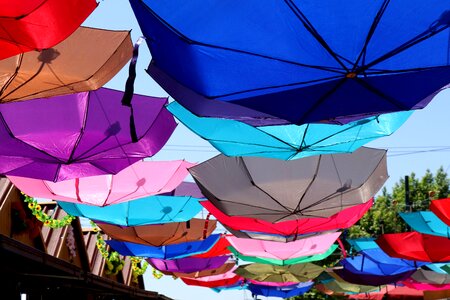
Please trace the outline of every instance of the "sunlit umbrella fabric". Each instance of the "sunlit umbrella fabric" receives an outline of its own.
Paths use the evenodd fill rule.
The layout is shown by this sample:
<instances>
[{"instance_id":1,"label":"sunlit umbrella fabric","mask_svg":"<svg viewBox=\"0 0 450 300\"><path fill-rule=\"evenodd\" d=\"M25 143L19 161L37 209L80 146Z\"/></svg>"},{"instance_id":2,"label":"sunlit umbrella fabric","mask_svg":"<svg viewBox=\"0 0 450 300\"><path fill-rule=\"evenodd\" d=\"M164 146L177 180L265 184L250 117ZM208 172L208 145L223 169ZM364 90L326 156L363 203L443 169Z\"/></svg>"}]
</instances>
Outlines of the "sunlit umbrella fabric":
<instances>
[{"instance_id":1,"label":"sunlit umbrella fabric","mask_svg":"<svg viewBox=\"0 0 450 300\"><path fill-rule=\"evenodd\" d=\"M120 254L124 256L133 256L164 259L172 259L188 257L190 256L208 251L220 238L220 234L215 234L210 236L206 239L201 241L196 241L158 247L113 240L106 241L107 244Z\"/></svg>"},{"instance_id":2,"label":"sunlit umbrella fabric","mask_svg":"<svg viewBox=\"0 0 450 300\"><path fill-rule=\"evenodd\" d=\"M81 25L84 21L94 10L97 6L96 0L69 0L65 1L53 0L23 0L19 1L3 0L0 3L0 60L21 53L34 50L42 50L53 47L53 46L66 38Z\"/></svg>"},{"instance_id":3,"label":"sunlit umbrella fabric","mask_svg":"<svg viewBox=\"0 0 450 300\"><path fill-rule=\"evenodd\" d=\"M176 272L187 273L198 272L216 269L224 265L230 257L224 256L218 256L220 257L206 258L195 258L189 257L174 259L168 259L148 258L147 260L152 266L161 271L168 272Z\"/></svg>"},{"instance_id":4,"label":"sunlit umbrella fabric","mask_svg":"<svg viewBox=\"0 0 450 300\"><path fill-rule=\"evenodd\" d=\"M430 210L440 218L443 222L449 226L450 226L450 198L446 198L446 199L433 200L430 204Z\"/></svg>"},{"instance_id":5,"label":"sunlit umbrella fabric","mask_svg":"<svg viewBox=\"0 0 450 300\"><path fill-rule=\"evenodd\" d=\"M231 254L230 250L227 248L231 245L227 239L227 235L222 235L217 243L210 249L206 252L199 254L193 256L193 257L204 258L211 258L211 257L227 255Z\"/></svg>"},{"instance_id":6,"label":"sunlit umbrella fabric","mask_svg":"<svg viewBox=\"0 0 450 300\"><path fill-rule=\"evenodd\" d=\"M287 266L278 266L263 264L259 264L255 263L238 267L234 272L239 275L243 277L260 281L279 282L304 282L313 279L319 275L324 269L318 266L311 263L289 265Z\"/></svg>"},{"instance_id":7,"label":"sunlit umbrella fabric","mask_svg":"<svg viewBox=\"0 0 450 300\"><path fill-rule=\"evenodd\" d=\"M406 233L383 234L376 240L377 244L390 256L400 258L425 261L430 262L443 262L450 261L450 239L431 235L423 234L416 232L404 232Z\"/></svg>"},{"instance_id":8,"label":"sunlit umbrella fabric","mask_svg":"<svg viewBox=\"0 0 450 300\"><path fill-rule=\"evenodd\" d=\"M342 153L349 153L369 142L380 137L390 135L406 121L413 112L402 112L383 115L360 120L345 125L321 124L289 125L254 127L238 121L214 118L199 118L184 108L178 102L172 102L167 108L178 120L195 133L210 143L219 151L227 156L250 156L274 158L288 160L323 154Z\"/></svg>"},{"instance_id":9,"label":"sunlit umbrella fabric","mask_svg":"<svg viewBox=\"0 0 450 300\"><path fill-rule=\"evenodd\" d=\"M122 170L115 175L103 175L72 179L59 182L53 182L29 178L13 176L8 177L19 189L28 195L34 197L44 198L69 202L89 204L99 206L114 204L148 196L159 194L168 193L177 188L188 173L187 168L193 166L194 164L181 160L176 161L139 161Z\"/></svg>"},{"instance_id":10,"label":"sunlit umbrella fabric","mask_svg":"<svg viewBox=\"0 0 450 300\"><path fill-rule=\"evenodd\" d=\"M448 2L440 0L396 2L390 1L305 1L247 1L239 6L218 0L209 2L193 1L186 3L175 0L162 2L146 0L129 0L151 52L153 60L148 69L150 75L174 98L190 109L201 106L200 102L220 101L248 108L298 124L324 121L345 123L356 119L387 112L423 108L439 90L446 87L450 81L450 72L448 56Z\"/></svg>"},{"instance_id":11,"label":"sunlit umbrella fabric","mask_svg":"<svg viewBox=\"0 0 450 300\"><path fill-rule=\"evenodd\" d=\"M137 226L122 226L105 223L99 223L97 224L102 230L105 233L113 239L123 241L147 245L159 247L160 246L196 241L204 239L211 235L216 227L216 220L212 220L194 219L196 218L184 222L180 222L161 224L157 224Z\"/></svg>"},{"instance_id":12,"label":"sunlit umbrella fabric","mask_svg":"<svg viewBox=\"0 0 450 300\"><path fill-rule=\"evenodd\" d=\"M227 262L221 266L217 268L207 270L203 269L199 271L190 273L186 273L174 272L171 274L177 277L190 278L198 278L216 275L223 274L228 272L235 268L236 263L232 262Z\"/></svg>"},{"instance_id":13,"label":"sunlit umbrella fabric","mask_svg":"<svg viewBox=\"0 0 450 300\"><path fill-rule=\"evenodd\" d=\"M450 227L437 217L433 212L429 211L419 211L421 212L399 213L399 214L406 223L415 231L426 234L440 236L450 238Z\"/></svg>"},{"instance_id":14,"label":"sunlit umbrella fabric","mask_svg":"<svg viewBox=\"0 0 450 300\"><path fill-rule=\"evenodd\" d=\"M201 201L200 204L210 212L221 223L235 230L246 230L254 233L257 232L287 236L286 241L290 240L294 240L300 237L300 235L338 229L344 229L350 227L358 221L373 204L373 198L367 202L344 209L328 218L306 218L275 223L271 223L263 220L253 218L238 216L229 216L225 214L217 208L209 201Z\"/></svg>"},{"instance_id":15,"label":"sunlit umbrella fabric","mask_svg":"<svg viewBox=\"0 0 450 300\"><path fill-rule=\"evenodd\" d=\"M227 157L220 155L188 169L199 186L203 195L225 214L231 216L242 216L260 219L270 222L277 222L302 218L319 217L329 217L345 208L369 201L380 188L388 178L386 166L386 151L362 147L350 154L333 154L308 157L300 160L285 161L273 159L250 157Z\"/></svg>"},{"instance_id":16,"label":"sunlit umbrella fabric","mask_svg":"<svg viewBox=\"0 0 450 300\"><path fill-rule=\"evenodd\" d=\"M51 97L82 92L99 89L118 73L132 57L132 43L129 31L116 31L84 27L79 27L70 37L51 48L40 51L29 52L5 59L0 60L0 102L6 102ZM15 4L20 3L14 0Z\"/></svg>"},{"instance_id":17,"label":"sunlit umbrella fabric","mask_svg":"<svg viewBox=\"0 0 450 300\"><path fill-rule=\"evenodd\" d=\"M333 244L325 253L305 256L288 259L282 260L283 259L278 259L262 257L243 255L231 246L229 248L235 257L244 261L248 262L252 262L264 264L279 265L288 265L302 263L312 262L322 260L326 258L332 254L336 250L338 246Z\"/></svg>"},{"instance_id":18,"label":"sunlit umbrella fabric","mask_svg":"<svg viewBox=\"0 0 450 300\"><path fill-rule=\"evenodd\" d=\"M307 292L312 288L314 284L313 282L310 282L306 284L301 283L294 286L282 287L271 287L262 285L250 284L248 286L249 291L254 295L259 295L267 297L273 297L288 298L292 297L299 296Z\"/></svg>"},{"instance_id":19,"label":"sunlit umbrella fabric","mask_svg":"<svg viewBox=\"0 0 450 300\"><path fill-rule=\"evenodd\" d=\"M287 243L283 243L250 239L243 239L231 236L227 237L228 240L233 248L238 252L246 256L250 256L266 258L278 260L284 260L324 253L328 250L340 235L340 232L336 232L307 238Z\"/></svg>"},{"instance_id":20,"label":"sunlit umbrella fabric","mask_svg":"<svg viewBox=\"0 0 450 300\"><path fill-rule=\"evenodd\" d=\"M82 177L117 173L123 169L144 158L156 154L168 140L176 126L174 119L164 106L167 102L167 98L159 98L135 95L134 99L135 121L138 141L133 144L130 134L130 109L121 104L122 92L103 88L99 90L50 98L45 98L9 103L0 106L0 117L1 121L0 132L0 173L7 175L26 177L51 181L59 181Z\"/></svg>"},{"instance_id":21,"label":"sunlit umbrella fabric","mask_svg":"<svg viewBox=\"0 0 450 300\"><path fill-rule=\"evenodd\" d=\"M129 201L102 207L90 205L58 201L58 205L65 211L72 216L85 217L90 219L117 225L122 226L135 226L176 222L185 222L191 219L200 212L202 208L198 201L199 199L187 196L160 196L158 195Z\"/></svg>"}]
</instances>

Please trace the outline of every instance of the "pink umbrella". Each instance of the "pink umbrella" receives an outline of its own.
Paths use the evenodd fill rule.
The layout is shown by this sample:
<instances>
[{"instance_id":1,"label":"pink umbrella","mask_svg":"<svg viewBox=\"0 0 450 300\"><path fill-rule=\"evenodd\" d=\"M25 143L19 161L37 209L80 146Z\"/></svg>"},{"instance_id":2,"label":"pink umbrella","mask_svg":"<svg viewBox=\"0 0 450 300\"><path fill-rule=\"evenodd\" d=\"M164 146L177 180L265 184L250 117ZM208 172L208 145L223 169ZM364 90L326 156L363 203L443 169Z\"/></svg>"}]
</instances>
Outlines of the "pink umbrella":
<instances>
[{"instance_id":1,"label":"pink umbrella","mask_svg":"<svg viewBox=\"0 0 450 300\"><path fill-rule=\"evenodd\" d=\"M270 258L280 260L285 260L304 256L308 256L317 254L321 254L327 251L340 235L340 232L334 232L332 233L324 234L317 236L310 237L287 243L251 239L239 238L232 236L227 237L227 238L231 245L240 253L247 256Z\"/></svg>"},{"instance_id":2,"label":"pink umbrella","mask_svg":"<svg viewBox=\"0 0 450 300\"><path fill-rule=\"evenodd\" d=\"M436 284L424 283L416 281L412 279L409 279L401 282L408 287L421 291L430 291L449 290L450 288L450 284Z\"/></svg>"},{"instance_id":3,"label":"pink umbrella","mask_svg":"<svg viewBox=\"0 0 450 300\"><path fill-rule=\"evenodd\" d=\"M298 282L271 282L259 281L252 279L246 279L247 282L259 285L269 286L280 287L296 285L298 285Z\"/></svg>"},{"instance_id":4,"label":"pink umbrella","mask_svg":"<svg viewBox=\"0 0 450 300\"><path fill-rule=\"evenodd\" d=\"M103 175L80 178L57 182L14 176L7 177L21 190L26 194L33 197L45 198L69 202L90 204L99 206L103 206L148 196L169 192L173 190L181 183L188 173L187 169L195 164L182 160L176 161L140 161L124 169L115 175Z\"/></svg>"}]
</instances>

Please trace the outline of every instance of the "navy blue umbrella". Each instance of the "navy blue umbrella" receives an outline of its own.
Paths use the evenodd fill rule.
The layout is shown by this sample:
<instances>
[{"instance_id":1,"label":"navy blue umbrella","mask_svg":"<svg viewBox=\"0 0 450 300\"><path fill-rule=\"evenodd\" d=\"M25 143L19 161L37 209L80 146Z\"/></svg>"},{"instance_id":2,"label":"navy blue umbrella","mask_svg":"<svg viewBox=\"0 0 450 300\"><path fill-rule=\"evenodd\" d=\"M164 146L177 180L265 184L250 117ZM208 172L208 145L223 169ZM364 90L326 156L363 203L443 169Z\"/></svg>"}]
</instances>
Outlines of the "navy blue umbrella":
<instances>
[{"instance_id":1,"label":"navy blue umbrella","mask_svg":"<svg viewBox=\"0 0 450 300\"><path fill-rule=\"evenodd\" d=\"M216 0L168 0L164 1L129 0L149 46L153 59L147 71L171 96L197 115L233 118L253 124L284 122L299 124L321 122L344 123L361 118L382 113L423 108L439 90L450 84L449 47L450 4L448 0L349 0L345 1L335 0L248 0L239 2Z\"/></svg>"},{"instance_id":2,"label":"navy blue umbrella","mask_svg":"<svg viewBox=\"0 0 450 300\"><path fill-rule=\"evenodd\" d=\"M306 283L301 283L291 286L282 287L274 286L269 286L254 284L249 284L247 288L250 290L253 295L260 295L268 297L273 297L288 298L302 295L310 290L314 284L314 282L304 282Z\"/></svg>"}]
</instances>

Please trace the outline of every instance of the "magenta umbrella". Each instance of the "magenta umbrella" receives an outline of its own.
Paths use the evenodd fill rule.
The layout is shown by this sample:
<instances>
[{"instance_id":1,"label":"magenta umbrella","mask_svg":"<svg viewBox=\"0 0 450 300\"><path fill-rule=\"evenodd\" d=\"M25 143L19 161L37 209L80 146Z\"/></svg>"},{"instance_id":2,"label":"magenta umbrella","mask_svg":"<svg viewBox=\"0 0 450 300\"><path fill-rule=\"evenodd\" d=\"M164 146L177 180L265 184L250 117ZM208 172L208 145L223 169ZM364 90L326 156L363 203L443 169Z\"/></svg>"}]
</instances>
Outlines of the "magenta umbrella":
<instances>
[{"instance_id":1,"label":"magenta umbrella","mask_svg":"<svg viewBox=\"0 0 450 300\"><path fill-rule=\"evenodd\" d=\"M285 260L299 257L325 253L329 249L339 236L340 232L331 233L310 237L287 243L252 239L239 238L232 236L227 236L227 239L234 248L242 255L275 259L280 260Z\"/></svg>"},{"instance_id":2,"label":"magenta umbrella","mask_svg":"<svg viewBox=\"0 0 450 300\"><path fill-rule=\"evenodd\" d=\"M7 176L19 189L29 196L43 198L58 200L69 202L90 204L99 206L103 206L135 199L173 191L182 181L186 177L188 173L187 169L195 164L182 160L176 161L140 161L124 169L115 175L101 175L67 180L59 182L54 182L37 179L13 176Z\"/></svg>"},{"instance_id":3,"label":"magenta umbrella","mask_svg":"<svg viewBox=\"0 0 450 300\"><path fill-rule=\"evenodd\" d=\"M48 98L2 104L0 108L0 174L41 179L55 182L69 179L106 174L115 174L133 163L157 153L170 137L176 126L174 119L164 106L168 99L136 95L133 100L134 120L138 141L133 144L130 132L134 131L130 126L130 109L121 104L123 92L103 88L95 91Z\"/></svg>"}]
</instances>

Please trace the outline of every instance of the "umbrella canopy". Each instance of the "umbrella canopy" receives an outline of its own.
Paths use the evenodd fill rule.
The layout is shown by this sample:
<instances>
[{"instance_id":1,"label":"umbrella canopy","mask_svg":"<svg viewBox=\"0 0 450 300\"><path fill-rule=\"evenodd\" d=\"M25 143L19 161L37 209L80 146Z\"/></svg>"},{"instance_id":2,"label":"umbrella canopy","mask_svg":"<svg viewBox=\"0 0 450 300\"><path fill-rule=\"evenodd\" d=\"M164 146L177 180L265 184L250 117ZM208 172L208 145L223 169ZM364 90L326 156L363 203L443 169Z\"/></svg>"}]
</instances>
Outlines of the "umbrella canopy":
<instances>
[{"instance_id":1,"label":"umbrella canopy","mask_svg":"<svg viewBox=\"0 0 450 300\"><path fill-rule=\"evenodd\" d=\"M224 256L218 256L220 257L206 258L196 258L188 257L170 260L166 259L148 258L147 261L155 268L161 271L166 272L174 272L189 273L196 272L193 274L196 274L203 271L212 270L219 268L225 264L230 257Z\"/></svg>"},{"instance_id":2,"label":"umbrella canopy","mask_svg":"<svg viewBox=\"0 0 450 300\"><path fill-rule=\"evenodd\" d=\"M423 108L439 90L450 84L450 71L448 57L448 2L439 0L413 0L405 2L352 0L348 1L264 1L263 6L259 0L247 1L238 7L234 3L191 1L187 4L178 0L159 2L148 0L130 0L133 9L142 31L147 38L153 61L149 68L150 75L174 98L190 109L188 104L197 105L196 97L208 101L220 101L235 104L281 118L297 124L310 123L322 121L345 123L352 120L386 112ZM164 73L185 87L185 91L160 78L158 71Z\"/></svg>"},{"instance_id":3,"label":"umbrella canopy","mask_svg":"<svg viewBox=\"0 0 450 300\"><path fill-rule=\"evenodd\" d=\"M199 271L190 273L186 273L174 272L171 274L177 277L190 278L199 278L217 275L223 274L235 269L235 263L228 262L215 269L203 269ZM223 256L222 255L222 260L223 258L227 256Z\"/></svg>"},{"instance_id":4,"label":"umbrella canopy","mask_svg":"<svg viewBox=\"0 0 450 300\"><path fill-rule=\"evenodd\" d=\"M351 246L353 248L358 252L365 250L374 249L379 249L379 247L375 240L375 238L370 237L368 238L348 239L346 240Z\"/></svg>"},{"instance_id":5,"label":"umbrella canopy","mask_svg":"<svg viewBox=\"0 0 450 300\"><path fill-rule=\"evenodd\" d=\"M102 207L58 201L58 205L68 214L73 216L84 217L95 220L121 226L137 226L155 224L159 224L175 222L187 222L200 212L202 208L197 199L192 197L184 196L152 196Z\"/></svg>"},{"instance_id":6,"label":"umbrella canopy","mask_svg":"<svg viewBox=\"0 0 450 300\"><path fill-rule=\"evenodd\" d=\"M159 247L161 246L201 240L206 238L212 234L216 227L216 220L192 219L184 222L169 223L127 227L105 223L99 223L97 224L102 230L105 233L113 239L123 241L147 245Z\"/></svg>"},{"instance_id":7,"label":"umbrella canopy","mask_svg":"<svg viewBox=\"0 0 450 300\"><path fill-rule=\"evenodd\" d=\"M201 241L196 241L158 247L113 240L111 240L105 242L120 254L124 256L133 256L166 259L171 259L182 258L205 252L212 248L215 243L219 240L221 234L215 234L210 236L206 239Z\"/></svg>"},{"instance_id":8,"label":"umbrella canopy","mask_svg":"<svg viewBox=\"0 0 450 300\"><path fill-rule=\"evenodd\" d=\"M395 283L402 280L409 278L415 271L415 270L406 271L406 272L389 275L380 275L364 274L354 273L347 269L346 268L334 270L337 275L347 282L355 284L376 286Z\"/></svg>"},{"instance_id":9,"label":"umbrella canopy","mask_svg":"<svg viewBox=\"0 0 450 300\"><path fill-rule=\"evenodd\" d=\"M233 285L241 281L242 281L242 277L233 273L234 272L227 272L227 273L219 275L217 275L195 279L191 278L181 278L181 279L184 283L188 285L205 287L214 288Z\"/></svg>"},{"instance_id":10,"label":"umbrella canopy","mask_svg":"<svg viewBox=\"0 0 450 300\"><path fill-rule=\"evenodd\" d=\"M426 234L440 236L450 238L450 227L437 217L433 212L429 211L420 211L422 212L399 213L403 220L415 231Z\"/></svg>"},{"instance_id":11,"label":"umbrella canopy","mask_svg":"<svg viewBox=\"0 0 450 300\"><path fill-rule=\"evenodd\" d=\"M349 283L345 281L339 280L333 280L325 282L324 282L319 285L322 285L327 289L332 291L336 293L366 293L380 290L378 286L372 286L355 284ZM320 287L316 285L317 289L318 288Z\"/></svg>"},{"instance_id":12,"label":"umbrella canopy","mask_svg":"<svg viewBox=\"0 0 450 300\"><path fill-rule=\"evenodd\" d=\"M197 185L193 182L183 182L176 187L176 188L169 192L165 193L162 194L164 195L177 196L191 196L197 198L204 198L204 196L202 195L200 190Z\"/></svg>"},{"instance_id":13,"label":"umbrella canopy","mask_svg":"<svg viewBox=\"0 0 450 300\"><path fill-rule=\"evenodd\" d=\"M243 277L260 281L279 282L301 282L308 281L316 277L325 270L323 268L311 263L289 265L287 266L279 266L264 264L259 264L255 263L238 267L234 272L239 275Z\"/></svg>"},{"instance_id":14,"label":"umbrella canopy","mask_svg":"<svg viewBox=\"0 0 450 300\"><path fill-rule=\"evenodd\" d=\"M231 236L227 237L228 240L233 248L242 255L273 259L278 260L286 260L306 256L325 253L332 245L340 235L340 231L339 232L331 233L307 238L287 243L283 243L251 239L244 239Z\"/></svg>"},{"instance_id":15,"label":"umbrella canopy","mask_svg":"<svg viewBox=\"0 0 450 300\"><path fill-rule=\"evenodd\" d=\"M278 265L287 265L317 261L322 260L326 258L330 255L337 249L338 245L332 245L325 253L305 256L288 259L283 260L281 259L268 258L264 257L259 257L243 255L236 250L236 249L231 246L229 248L235 257L248 262L252 262L265 264Z\"/></svg>"},{"instance_id":16,"label":"umbrella canopy","mask_svg":"<svg viewBox=\"0 0 450 300\"><path fill-rule=\"evenodd\" d=\"M262 285L250 284L248 286L248 290L254 295L259 295L267 297L273 297L288 298L292 297L299 296L309 291L313 286L315 282L309 282L306 284L301 283L295 286L281 287L271 287Z\"/></svg>"},{"instance_id":17,"label":"umbrella canopy","mask_svg":"<svg viewBox=\"0 0 450 300\"><path fill-rule=\"evenodd\" d=\"M134 101L136 130L138 135L138 142L133 143L130 134L129 108L121 104L122 92L103 88L99 90L50 98L45 98L4 104L0 106L0 138L2 142L0 146L0 173L7 175L27 177L52 181L59 181L89 176L108 174L115 174L134 163L146 157L156 154L168 140L176 126L174 119L164 107L167 102L167 98L158 98L136 95Z\"/></svg>"},{"instance_id":18,"label":"umbrella canopy","mask_svg":"<svg viewBox=\"0 0 450 300\"><path fill-rule=\"evenodd\" d=\"M321 124L290 125L254 127L238 121L214 118L199 118L184 108L178 102L173 102L166 108L181 122L199 136L208 141L218 150L226 156L250 156L276 158L286 160L297 159L315 155L337 153L350 153L367 143L379 137L390 135L406 121L413 112L404 112L388 114L355 121L345 125Z\"/></svg>"},{"instance_id":19,"label":"umbrella canopy","mask_svg":"<svg viewBox=\"0 0 450 300\"><path fill-rule=\"evenodd\" d=\"M281 287L285 287L299 285L308 285L309 282L311 282L312 281L298 283L299 282L275 282L259 281L251 279L246 279L246 282L258 285L266 286Z\"/></svg>"},{"instance_id":20,"label":"umbrella canopy","mask_svg":"<svg viewBox=\"0 0 450 300\"><path fill-rule=\"evenodd\" d=\"M301 235L339 229L344 229L349 227L356 223L374 203L372 198L368 202L349 207L327 218L307 218L273 223L258 219L239 216L228 216L216 207L209 201L201 201L200 204L205 208L228 229L241 230L271 234L290 237L285 240L301 238Z\"/></svg>"},{"instance_id":21,"label":"umbrella canopy","mask_svg":"<svg viewBox=\"0 0 450 300\"><path fill-rule=\"evenodd\" d=\"M299 160L285 161L274 159L251 157L228 157L220 155L189 169L202 192L216 207L229 216L242 216L260 219L270 222L275 222L312 217L329 217L345 208L369 201L380 188L388 178L386 167L386 151L362 147L350 154L333 154L308 157Z\"/></svg>"},{"instance_id":22,"label":"umbrella canopy","mask_svg":"<svg viewBox=\"0 0 450 300\"><path fill-rule=\"evenodd\" d=\"M124 169L115 175L101 175L67 180L59 182L54 182L29 178L13 176L7 176L18 188L29 196L78 203L82 203L100 206L123 202L138 198L171 192L177 187L188 174L187 168L193 166L194 164L181 160L177 161L139 161Z\"/></svg>"},{"instance_id":23,"label":"umbrella canopy","mask_svg":"<svg viewBox=\"0 0 450 300\"><path fill-rule=\"evenodd\" d=\"M446 198L446 199L435 200L431 201L430 206L430 210L440 218L443 222L449 226L450 226L450 198Z\"/></svg>"},{"instance_id":24,"label":"umbrella canopy","mask_svg":"<svg viewBox=\"0 0 450 300\"><path fill-rule=\"evenodd\" d=\"M427 264L426 267L428 271L428 269L430 270L438 273L445 274L449 274L446 271L446 270L448 267L448 263L434 263L432 264Z\"/></svg>"},{"instance_id":25,"label":"umbrella canopy","mask_svg":"<svg viewBox=\"0 0 450 300\"><path fill-rule=\"evenodd\" d=\"M425 262L415 261L391 257L378 247L374 249L367 249L362 251L356 256L343 259L340 263L345 269L355 274L387 276L402 273L409 271L415 271L417 268L426 264ZM368 285L374 285L373 283Z\"/></svg>"},{"instance_id":26,"label":"umbrella canopy","mask_svg":"<svg viewBox=\"0 0 450 300\"><path fill-rule=\"evenodd\" d=\"M97 6L96 0L69 0L65 1L53 0L30 0L20 1L0 0L0 60L21 53L34 50L41 50L50 48L66 38L81 25Z\"/></svg>"},{"instance_id":27,"label":"umbrella canopy","mask_svg":"<svg viewBox=\"0 0 450 300\"><path fill-rule=\"evenodd\" d=\"M39 98L44 98L99 89L111 79L131 58L133 49L129 31L114 31L94 28L80 27L68 38L52 48L39 51L33 51L5 59L0 60L0 102L5 102ZM15 6L19 1L13 1Z\"/></svg>"},{"instance_id":28,"label":"umbrella canopy","mask_svg":"<svg viewBox=\"0 0 450 300\"><path fill-rule=\"evenodd\" d=\"M418 282L412 279L409 279L402 281L402 284L413 289L421 291L430 291L449 290L450 288L450 284L434 284ZM441 298L436 298L439 299L443 299Z\"/></svg>"},{"instance_id":29,"label":"umbrella canopy","mask_svg":"<svg viewBox=\"0 0 450 300\"><path fill-rule=\"evenodd\" d=\"M211 249L206 252L199 254L193 256L193 257L202 258L211 258L211 257L227 255L231 254L230 250L228 248L230 245L226 235L222 235L219 240Z\"/></svg>"},{"instance_id":30,"label":"umbrella canopy","mask_svg":"<svg viewBox=\"0 0 450 300\"><path fill-rule=\"evenodd\" d=\"M450 275L448 274L444 274L422 269L418 269L415 273L411 275L412 279L418 282L425 283L441 285L444 284L450 284Z\"/></svg>"},{"instance_id":31,"label":"umbrella canopy","mask_svg":"<svg viewBox=\"0 0 450 300\"><path fill-rule=\"evenodd\" d=\"M376 240L377 244L390 256L400 258L425 261L430 262L441 262L450 261L450 252L447 250L450 249L450 239L431 235L423 234L416 232L404 232L406 233L383 234Z\"/></svg>"}]
</instances>

